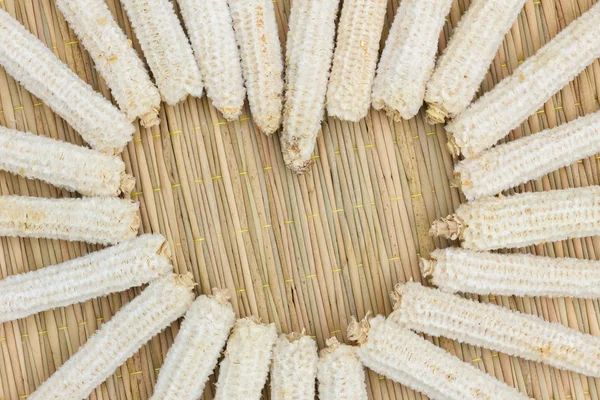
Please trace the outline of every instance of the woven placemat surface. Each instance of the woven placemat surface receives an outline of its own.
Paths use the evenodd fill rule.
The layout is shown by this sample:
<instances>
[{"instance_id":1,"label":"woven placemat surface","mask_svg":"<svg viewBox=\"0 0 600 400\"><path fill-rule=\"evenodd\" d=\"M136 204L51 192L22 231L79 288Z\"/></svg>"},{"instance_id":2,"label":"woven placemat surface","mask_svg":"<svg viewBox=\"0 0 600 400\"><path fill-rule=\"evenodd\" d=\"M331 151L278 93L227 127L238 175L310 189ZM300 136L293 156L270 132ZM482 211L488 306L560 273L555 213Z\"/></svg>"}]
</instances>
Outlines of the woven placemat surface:
<instances>
[{"instance_id":1,"label":"woven placemat surface","mask_svg":"<svg viewBox=\"0 0 600 400\"><path fill-rule=\"evenodd\" d=\"M131 197L141 203L142 232L160 232L168 238L176 271L193 273L199 293L208 293L212 287L228 288L239 317L253 315L276 324L279 332L306 331L322 347L330 335L347 342L346 329L351 316L363 317L367 312L388 314L392 306L388 295L395 283L410 280L421 281L418 262L435 248L450 245L427 235L431 220L451 213L464 199L453 181L453 161L445 147L446 136L442 126L428 126L420 115L410 121L394 122L383 113L372 111L366 120L353 124L327 118L319 137L311 171L302 177L294 176L284 167L277 136L268 138L258 133L247 110L239 122L226 123L206 98L193 98L175 107L162 106L160 126L147 130L140 127L122 155L128 169L138 180ZM0 400L25 399L64 362L106 321L141 290L134 290L0 324ZM536 399L600 399L600 380L553 369L544 365L442 339L434 341L448 351ZM596 1L588 0L528 0L493 62L481 89L488 90ZM56 8L53 0L0 0L0 6L18 19L96 90L110 98L109 90L94 69L92 61ZM176 323L144 346L91 395L90 399L149 399L161 365L179 327ZM44 104L26 91L0 68L0 124L80 144L82 139ZM597 60L509 137L515 138L552 127L596 110L600 79L600 65ZM57 241L0 238L0 278L68 260L99 248L83 244ZM584 332L600 335L598 301L586 300L480 296L479 301L493 303L555 321ZM535 191L600 184L597 158L593 157L520 187L517 191ZM535 246L525 250L534 254L599 259L600 241L596 237ZM36 181L30 181L0 172L0 193L64 198L73 195ZM372 399L420 399L425 397L369 371L368 390ZM469 0L455 0L440 39L440 49L444 48L453 28L469 5ZM106 0L110 8L139 51L131 26L118 0ZM280 37L285 38L290 0L275 0ZM384 38L398 6L398 0L390 0ZM205 400L214 397L214 378L206 387Z\"/></svg>"}]
</instances>

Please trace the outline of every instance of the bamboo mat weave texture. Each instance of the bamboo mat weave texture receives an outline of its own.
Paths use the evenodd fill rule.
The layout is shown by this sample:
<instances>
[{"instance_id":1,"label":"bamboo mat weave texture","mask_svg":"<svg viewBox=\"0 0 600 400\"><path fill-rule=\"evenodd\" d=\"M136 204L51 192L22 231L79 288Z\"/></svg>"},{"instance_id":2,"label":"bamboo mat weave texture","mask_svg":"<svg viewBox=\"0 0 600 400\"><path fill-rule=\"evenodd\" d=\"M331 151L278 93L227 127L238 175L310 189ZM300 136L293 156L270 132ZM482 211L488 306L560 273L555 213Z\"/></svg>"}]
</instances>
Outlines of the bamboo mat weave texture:
<instances>
[{"instance_id":1,"label":"bamboo mat weave texture","mask_svg":"<svg viewBox=\"0 0 600 400\"><path fill-rule=\"evenodd\" d=\"M162 106L160 126L148 130L140 128L122 155L130 171L138 178L132 197L141 203L142 232L162 232L169 240L177 272L193 272L198 293L208 293L213 286L229 289L234 307L240 317L254 315L276 324L280 333L304 330L317 339L320 348L330 335L346 341L346 328L352 315L363 317L367 311L387 314L392 310L388 294L397 282L420 279L418 257L427 257L435 247L449 244L427 236L431 220L451 213L464 199L452 181L453 161L445 148L446 136L441 126L427 126L421 115L409 121L393 122L383 113L372 111L367 119L355 124L327 118L319 137L312 170L302 177L293 176L283 165L278 138L259 135L247 110L239 122L226 123L205 98L189 99L175 107ZM25 399L123 305L141 291L136 289L0 325L0 400ZM433 340L444 349L537 399L600 399L600 380L561 371L539 364L442 339ZM590 0L528 0L493 62L481 89L486 92L594 3ZM95 89L111 98L106 85L95 72L91 60L51 0L0 0L0 6L17 18ZM91 399L149 399L162 363L179 327L175 324L148 343L92 394ZM69 126L0 69L0 124L81 144L81 139ZM600 65L597 60L511 135L512 139L569 121L596 110L600 83ZM1 238L0 243L0 278L68 260L99 248L92 246L57 241ZM599 336L599 302L585 300L481 296L479 300L530 313ZM592 157L520 187L517 191L535 191L600 184L598 157ZM531 247L525 251L543 255L600 258L599 238L587 238ZM0 193L65 198L72 195L39 182L0 173ZM369 396L374 399L425 399L423 395L368 372ZM440 39L441 50L470 1L455 0ZM110 8L138 51L139 47L119 0L107 0ZM281 38L285 37L290 0L274 0ZM383 41L399 2L390 0ZM215 389L213 376L203 398L212 399Z\"/></svg>"}]
</instances>

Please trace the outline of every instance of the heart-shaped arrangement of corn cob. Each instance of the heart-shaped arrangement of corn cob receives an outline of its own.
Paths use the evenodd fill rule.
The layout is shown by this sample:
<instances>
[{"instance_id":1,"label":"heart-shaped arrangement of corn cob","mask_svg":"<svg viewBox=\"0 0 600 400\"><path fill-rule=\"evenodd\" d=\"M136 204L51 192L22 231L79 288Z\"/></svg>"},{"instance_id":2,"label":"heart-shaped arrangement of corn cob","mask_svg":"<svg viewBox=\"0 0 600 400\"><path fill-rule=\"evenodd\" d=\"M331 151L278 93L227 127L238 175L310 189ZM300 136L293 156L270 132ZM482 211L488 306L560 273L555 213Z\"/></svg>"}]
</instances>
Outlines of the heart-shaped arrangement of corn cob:
<instances>
[{"instance_id":1,"label":"heart-shaped arrangement of corn cob","mask_svg":"<svg viewBox=\"0 0 600 400\"><path fill-rule=\"evenodd\" d=\"M562 126L491 148L600 55L600 4L593 6L492 90L470 104L498 48L526 0L474 0L436 65L437 40L452 0L404 0L399 7L379 62L377 58L388 0L344 0L334 43L339 0L294 0L290 17L284 68L272 0L178 0L188 37L168 0L121 0L139 41L154 81L103 0L56 0L57 6L90 54L118 104L120 111L87 85L7 12L0 10L0 65L78 131L91 149L0 126L0 169L88 196L76 199L49 199L15 196L0 196L0 235L90 242L113 246L68 262L0 280L0 323L149 283L145 290L99 329L56 373L43 383L28 399L80 399L86 397L147 341L179 317L186 315L157 380L152 399L199 399L225 347L215 394L218 399L259 399L270 370L271 399L314 399L316 377L320 399L367 399L364 366L435 399L517 399L529 397L455 357L415 333L444 337L600 378L600 338L501 307L467 300L452 293L600 298L600 262L485 252L600 234L600 188L592 187L494 197L494 195L600 151L600 113L590 114ZM431 234L461 241L462 247L435 251L432 260L422 260L422 272L439 290L413 283L399 284L393 294L396 310L389 316L351 322L348 337L359 344L353 347L330 339L318 358L316 341L300 332L279 336L274 324L264 324L254 317L236 320L227 291L217 289L194 300L192 276L174 274L166 241L160 234L137 236L140 223L138 204L117 197L130 192L136 183L118 156L134 134L132 122L138 118L143 126L156 126L161 99L172 106L190 96L202 96L203 89L228 121L240 117L246 93L256 126L267 136L281 129L282 159L296 174L308 170L325 107L331 117L357 122L366 116L371 105L397 119L415 117L425 100L430 123L448 122L450 152L466 156L454 169L468 202L453 215L434 222Z\"/></svg>"}]
</instances>

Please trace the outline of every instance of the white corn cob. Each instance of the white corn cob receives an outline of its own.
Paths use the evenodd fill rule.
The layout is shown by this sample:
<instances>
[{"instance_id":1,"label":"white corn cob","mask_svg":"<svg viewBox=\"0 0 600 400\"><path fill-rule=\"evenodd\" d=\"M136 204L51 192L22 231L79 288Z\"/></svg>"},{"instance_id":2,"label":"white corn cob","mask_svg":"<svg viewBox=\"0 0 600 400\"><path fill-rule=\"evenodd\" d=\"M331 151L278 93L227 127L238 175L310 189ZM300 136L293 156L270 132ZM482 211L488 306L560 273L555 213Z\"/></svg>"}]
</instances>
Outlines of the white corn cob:
<instances>
[{"instance_id":1,"label":"white corn cob","mask_svg":"<svg viewBox=\"0 0 600 400\"><path fill-rule=\"evenodd\" d=\"M199 68L194 58L192 48L174 11L173 4L168 0L122 0L121 4L125 9L155 80L163 100L170 105L174 105L185 99L189 95L201 98L203 90L202 80Z\"/></svg>"},{"instance_id":2,"label":"white corn cob","mask_svg":"<svg viewBox=\"0 0 600 400\"><path fill-rule=\"evenodd\" d=\"M396 299L395 311L388 317L403 327L434 336L443 336L452 339L531 360L548 364L557 368L569 370L595 377L600 377L600 338L574 330L558 323L551 323L532 315L519 313L496 305L480 303L438 290L424 287L417 283L398 284L393 295Z\"/></svg>"},{"instance_id":3,"label":"white corn cob","mask_svg":"<svg viewBox=\"0 0 600 400\"><path fill-rule=\"evenodd\" d=\"M374 109L384 109L397 120L401 118L409 119L415 116L423 103L426 86L435 66L435 58L438 46L439 36L451 7L452 0L406 0L401 2L388 36L379 64L373 86L372 100Z\"/></svg>"},{"instance_id":4,"label":"white corn cob","mask_svg":"<svg viewBox=\"0 0 600 400\"><path fill-rule=\"evenodd\" d=\"M474 0L453 33L450 42L439 59L436 68L427 85L425 100L429 106L427 112L428 121L433 124L443 123L448 116L453 117L466 108L470 104L478 89L502 41L516 19L526 0Z\"/></svg>"},{"instance_id":5,"label":"white corn cob","mask_svg":"<svg viewBox=\"0 0 600 400\"><path fill-rule=\"evenodd\" d=\"M237 40L240 50L244 77L248 93L248 98L254 122L262 132L268 135L273 134L281 125L283 81L283 65L281 49L274 9L274 4L272 0L229 0L229 6Z\"/></svg>"},{"instance_id":6,"label":"white corn cob","mask_svg":"<svg viewBox=\"0 0 600 400\"><path fill-rule=\"evenodd\" d=\"M227 120L236 120L242 111L245 95L245 91L239 54L234 31L232 25L232 20L226 0L178 0L183 18L206 86L207 96L212 100L214 107L221 111ZM252 46L258 46L259 42L254 42Z\"/></svg>"},{"instance_id":7,"label":"white corn cob","mask_svg":"<svg viewBox=\"0 0 600 400\"><path fill-rule=\"evenodd\" d=\"M97 70L104 79L111 90L112 94L119 106L127 115L131 121L139 117L143 126L150 127L159 124L158 111L160 104L160 94L152 82L144 66L130 42L113 17L104 0L57 0L56 4L93 59Z\"/></svg>"},{"instance_id":8,"label":"white corn cob","mask_svg":"<svg viewBox=\"0 0 600 400\"><path fill-rule=\"evenodd\" d=\"M362 364L356 353L355 347L339 343L334 336L327 341L328 347L321 351L318 367L319 395L319 400L367 400L367 395L364 369Z\"/></svg>"},{"instance_id":9,"label":"white corn cob","mask_svg":"<svg viewBox=\"0 0 600 400\"><path fill-rule=\"evenodd\" d=\"M226 295L219 290L213 289L214 296L201 296L194 301L187 313L174 343L168 353L165 361L162 366L152 399L161 400L196 399L201 398L206 382L216 366L222 349L225 345L230 331L235 321L235 315Z\"/></svg>"},{"instance_id":10,"label":"white corn cob","mask_svg":"<svg viewBox=\"0 0 600 400\"><path fill-rule=\"evenodd\" d=\"M28 31L4 10L0 10L0 65L29 91L40 99L74 128L88 144L97 150L113 154L121 152L125 146L131 139L135 129L124 114L82 80L53 54L48 47Z\"/></svg>"},{"instance_id":11,"label":"white corn cob","mask_svg":"<svg viewBox=\"0 0 600 400\"><path fill-rule=\"evenodd\" d=\"M135 179L125 172L125 164L120 158L68 143L52 139L47 137L0 127L0 169L31 179L39 179L58 187L72 191L76 191L88 196L117 196L122 193L129 193L135 187Z\"/></svg>"},{"instance_id":12,"label":"white corn cob","mask_svg":"<svg viewBox=\"0 0 600 400\"><path fill-rule=\"evenodd\" d=\"M102 244L115 244L136 236L140 224L139 205L129 200L124 200L116 198L88 198L76 199L66 198L60 199L40 198L20 196L0 196L0 236L40 238L44 238Z\"/></svg>"},{"instance_id":13,"label":"white corn cob","mask_svg":"<svg viewBox=\"0 0 600 400\"><path fill-rule=\"evenodd\" d=\"M110 321L105 323L80 349L30 396L29 400L58 400L87 398L91 392L105 380L122 364L149 340L178 318L183 315L193 301L194 295L192 291L194 284L190 275L185 276L169 274L153 282L137 297L121 309Z\"/></svg>"},{"instance_id":14,"label":"white corn cob","mask_svg":"<svg viewBox=\"0 0 600 400\"><path fill-rule=\"evenodd\" d=\"M534 55L528 59L509 77L503 80L490 91L471 105L446 126L446 130L452 134L448 144L454 154L462 154L466 157L471 157L490 147L538 110L547 100L575 77L587 66L600 56L600 23L600 3L596 3L591 9L569 25Z\"/></svg>"},{"instance_id":15,"label":"white corn cob","mask_svg":"<svg viewBox=\"0 0 600 400\"><path fill-rule=\"evenodd\" d=\"M60 264L43 268L28 273L15 275L0 280L0 323L20 318L40 312L77 303L145 284L173 271L169 260L168 249L164 238L160 235L144 235L137 238L97 252Z\"/></svg>"},{"instance_id":16,"label":"white corn cob","mask_svg":"<svg viewBox=\"0 0 600 400\"><path fill-rule=\"evenodd\" d=\"M590 298L600 298L600 261L583 260L570 258L555 258L535 256L528 254L500 254L453 248L449 248L442 250L436 250L432 253L433 261L422 260L423 275L431 278L431 282L445 292L464 292L485 295L503 295Z\"/></svg>"},{"instance_id":17,"label":"white corn cob","mask_svg":"<svg viewBox=\"0 0 600 400\"><path fill-rule=\"evenodd\" d=\"M490 250L502 248L515 248L572 238L600 235L600 186L576 188L533 193L522 193L507 197L488 197L469 203L463 204L457 209L456 214L434 221L431 230L433 236L442 236L454 240L460 238L464 248L480 250Z\"/></svg>"},{"instance_id":18,"label":"white corn cob","mask_svg":"<svg viewBox=\"0 0 600 400\"><path fill-rule=\"evenodd\" d=\"M215 400L258 400L262 397L261 393L267 379L274 344L277 338L277 332L274 324L265 325L259 323L252 318L244 318L236 322L231 335L228 341L224 359L221 361Z\"/></svg>"},{"instance_id":19,"label":"white corn cob","mask_svg":"<svg viewBox=\"0 0 600 400\"><path fill-rule=\"evenodd\" d=\"M455 174L459 176L462 191L469 200L496 194L504 190L543 176L548 173L600 152L600 112L596 112L563 125L521 138L489 149L473 157L461 161L455 168Z\"/></svg>"},{"instance_id":20,"label":"white corn cob","mask_svg":"<svg viewBox=\"0 0 600 400\"><path fill-rule=\"evenodd\" d=\"M339 0L294 0L290 16L286 55L286 94L284 110L283 130L281 140L283 155L286 165L296 173L301 174L308 170L323 116L327 85L333 52L335 31L335 20L338 8Z\"/></svg>"},{"instance_id":21,"label":"white corn cob","mask_svg":"<svg viewBox=\"0 0 600 400\"><path fill-rule=\"evenodd\" d=\"M317 346L315 341L306 335L298 333L294 333L287 335L281 335L277 340L274 351L272 368L271 373L271 400L313 400L315 397L315 382L318 365L318 361Z\"/></svg>"},{"instance_id":22,"label":"white corn cob","mask_svg":"<svg viewBox=\"0 0 600 400\"><path fill-rule=\"evenodd\" d=\"M327 107L328 115L344 120L357 122L367 115L371 101L371 92L376 69L380 42L388 0L344 0L340 21L338 26L337 41L327 95Z\"/></svg>"},{"instance_id":23,"label":"white corn cob","mask_svg":"<svg viewBox=\"0 0 600 400\"><path fill-rule=\"evenodd\" d=\"M363 364L370 369L392 380L424 393L433 399L440 400L522 400L530 399L513 388L455 357L411 331L380 315L368 321L364 320L359 323L355 321L349 326L349 338L360 343L357 353Z\"/></svg>"}]
</instances>

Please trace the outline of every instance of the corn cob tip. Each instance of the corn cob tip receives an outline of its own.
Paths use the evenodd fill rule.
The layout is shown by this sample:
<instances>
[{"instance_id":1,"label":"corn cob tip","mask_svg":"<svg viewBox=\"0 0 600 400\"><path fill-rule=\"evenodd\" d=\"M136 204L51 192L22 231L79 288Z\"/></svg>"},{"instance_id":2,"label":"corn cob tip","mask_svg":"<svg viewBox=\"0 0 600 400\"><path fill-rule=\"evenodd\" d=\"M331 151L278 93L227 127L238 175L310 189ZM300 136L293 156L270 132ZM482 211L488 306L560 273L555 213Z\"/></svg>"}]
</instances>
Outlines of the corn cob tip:
<instances>
[{"instance_id":1,"label":"corn cob tip","mask_svg":"<svg viewBox=\"0 0 600 400\"><path fill-rule=\"evenodd\" d=\"M448 117L448 113L446 109L441 104L435 103L429 103L426 112L425 119L428 124L433 125L444 123L447 117Z\"/></svg>"},{"instance_id":2,"label":"corn cob tip","mask_svg":"<svg viewBox=\"0 0 600 400\"><path fill-rule=\"evenodd\" d=\"M138 232L139 229L141 224L141 217L139 211L139 204L137 210L137 211L134 215L131 223L130 230L133 232Z\"/></svg>"},{"instance_id":3,"label":"corn cob tip","mask_svg":"<svg viewBox=\"0 0 600 400\"><path fill-rule=\"evenodd\" d=\"M356 342L361 345L367 342L368 337L368 333L370 329L370 324L368 320L368 315L359 321L353 316L347 330L348 334L348 339Z\"/></svg>"},{"instance_id":4,"label":"corn cob tip","mask_svg":"<svg viewBox=\"0 0 600 400\"><path fill-rule=\"evenodd\" d=\"M196 285L194 281L193 276L189 271L188 273L182 274L176 274L174 277L176 284L180 285L185 287L191 292Z\"/></svg>"},{"instance_id":5,"label":"corn cob tip","mask_svg":"<svg viewBox=\"0 0 600 400\"><path fill-rule=\"evenodd\" d=\"M402 301L403 292L402 290L403 284L400 283L395 286L394 290L390 295L393 305L393 310L396 310L401 307Z\"/></svg>"},{"instance_id":6,"label":"corn cob tip","mask_svg":"<svg viewBox=\"0 0 600 400\"><path fill-rule=\"evenodd\" d=\"M223 116L226 120L230 122L233 121L238 120L241 114L242 108L240 107L220 107L222 108L218 108L221 112Z\"/></svg>"},{"instance_id":7,"label":"corn cob tip","mask_svg":"<svg viewBox=\"0 0 600 400\"><path fill-rule=\"evenodd\" d=\"M455 214L450 215L450 216L438 219L434 221L430 230L430 235L437 237L442 236L447 239L454 240L461 239L465 228L463 221Z\"/></svg>"},{"instance_id":8,"label":"corn cob tip","mask_svg":"<svg viewBox=\"0 0 600 400\"><path fill-rule=\"evenodd\" d=\"M309 170L313 162L311 159L307 160L304 160L301 155L301 152L297 145L293 145L283 151L284 161L286 165L294 174L299 175L303 174Z\"/></svg>"},{"instance_id":9,"label":"corn cob tip","mask_svg":"<svg viewBox=\"0 0 600 400\"><path fill-rule=\"evenodd\" d=\"M387 113L385 114L395 122L401 122L403 118L403 117L400 112L386 105L386 106L383 107L383 110ZM405 119L409 119L411 118L407 118Z\"/></svg>"},{"instance_id":10,"label":"corn cob tip","mask_svg":"<svg viewBox=\"0 0 600 400\"><path fill-rule=\"evenodd\" d=\"M461 147L457 144L455 139L453 135L449 133L447 133L448 142L447 143L447 147L449 151L452 156L457 157L461 155L462 154Z\"/></svg>"},{"instance_id":11,"label":"corn cob tip","mask_svg":"<svg viewBox=\"0 0 600 400\"><path fill-rule=\"evenodd\" d=\"M158 255L165 258L169 260L172 260L172 255L167 241L165 239L157 251L157 255Z\"/></svg>"},{"instance_id":12,"label":"corn cob tip","mask_svg":"<svg viewBox=\"0 0 600 400\"><path fill-rule=\"evenodd\" d=\"M420 267L423 277L427 278L433 276L437 261L435 260L428 260L421 258L420 261Z\"/></svg>"},{"instance_id":13,"label":"corn cob tip","mask_svg":"<svg viewBox=\"0 0 600 400\"><path fill-rule=\"evenodd\" d=\"M140 121L142 126L146 128L149 128L158 125L160 122L159 116L158 118L159 109L153 107L151 111L140 116Z\"/></svg>"},{"instance_id":14,"label":"corn cob tip","mask_svg":"<svg viewBox=\"0 0 600 400\"><path fill-rule=\"evenodd\" d=\"M135 177L131 175L124 172L122 172L120 176L121 181L120 184L120 190L122 194L128 195L132 192L135 187L136 182Z\"/></svg>"},{"instance_id":15,"label":"corn cob tip","mask_svg":"<svg viewBox=\"0 0 600 400\"><path fill-rule=\"evenodd\" d=\"M293 332L286 335L285 336L287 340L291 343L296 341L299 340L305 336L305 332L303 329L302 332Z\"/></svg>"},{"instance_id":16,"label":"corn cob tip","mask_svg":"<svg viewBox=\"0 0 600 400\"><path fill-rule=\"evenodd\" d=\"M227 289L214 288L212 290L212 296L215 300L221 304L227 304L229 301L230 297L229 292Z\"/></svg>"}]
</instances>

